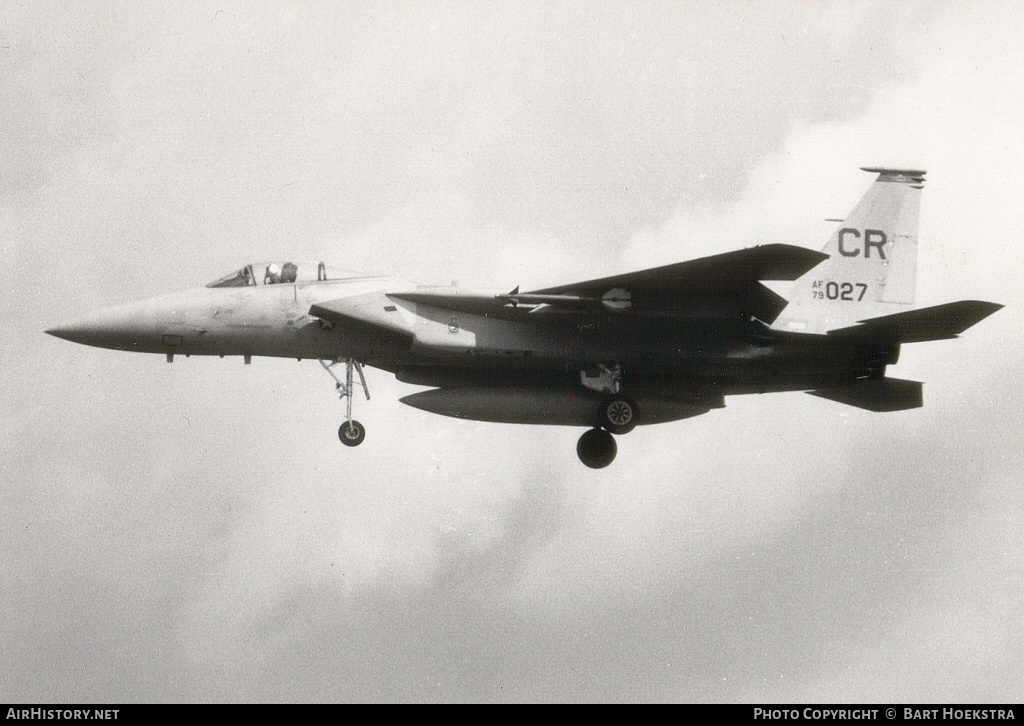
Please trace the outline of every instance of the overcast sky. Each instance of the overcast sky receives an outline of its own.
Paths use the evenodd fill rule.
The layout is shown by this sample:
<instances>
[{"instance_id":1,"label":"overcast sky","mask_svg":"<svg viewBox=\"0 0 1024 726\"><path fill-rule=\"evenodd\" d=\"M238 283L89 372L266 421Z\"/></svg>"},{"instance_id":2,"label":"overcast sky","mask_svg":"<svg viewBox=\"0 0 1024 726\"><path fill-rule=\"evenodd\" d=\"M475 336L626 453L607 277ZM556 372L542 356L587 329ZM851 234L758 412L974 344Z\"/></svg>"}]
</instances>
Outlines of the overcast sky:
<instances>
[{"instance_id":1,"label":"overcast sky","mask_svg":"<svg viewBox=\"0 0 1024 726\"><path fill-rule=\"evenodd\" d=\"M0 404L0 696L9 701L578 701L1019 701L1024 694L1023 374L1024 12L1019 3L683 2L55 3L0 1ZM925 408L882 416L797 393L729 398L723 411L630 433L611 468L587 470L574 455L579 429L458 422L402 406L396 399L415 390L371 369L372 402L355 401L367 442L348 450L335 437L344 409L315 362L150 357L76 346L41 332L101 306L198 286L254 259L294 257L441 284L536 288L774 241L817 248L873 180L857 166L908 165L929 170L922 208L918 304L980 298L1008 306L955 341L906 346L892 375L925 381Z\"/></svg>"}]
</instances>

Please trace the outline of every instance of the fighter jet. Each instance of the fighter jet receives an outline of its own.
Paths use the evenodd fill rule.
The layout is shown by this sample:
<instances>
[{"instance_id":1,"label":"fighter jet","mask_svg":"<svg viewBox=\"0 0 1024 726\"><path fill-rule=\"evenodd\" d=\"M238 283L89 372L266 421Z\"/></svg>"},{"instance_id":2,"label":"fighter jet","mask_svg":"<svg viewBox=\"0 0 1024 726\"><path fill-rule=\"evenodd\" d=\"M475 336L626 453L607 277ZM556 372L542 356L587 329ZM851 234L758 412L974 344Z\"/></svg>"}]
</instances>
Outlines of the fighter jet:
<instances>
[{"instance_id":1,"label":"fighter jet","mask_svg":"<svg viewBox=\"0 0 1024 726\"><path fill-rule=\"evenodd\" d=\"M357 446L365 440L365 428L351 416L356 381L369 400L363 365L385 370L401 381L431 388L399 399L410 406L446 416L492 422L586 427L576 446L581 462L592 469L608 466L617 454L616 439L638 425L661 424L697 416L724 407L725 396L795 390L878 413L921 407L923 383L886 376L886 367L897 362L902 344L954 338L1003 306L972 299L913 310L920 198L926 172L906 169L864 168L878 176L856 207L837 227L821 252L785 244L768 244L666 266L525 292L423 286L397 278L360 276L319 263L253 262L200 288L107 309L45 332L70 341L112 349L163 354L170 363L178 356L267 356L317 360L334 379L347 411L337 434L344 445ZM793 281L786 299L765 285L765 281Z\"/></svg>"}]
</instances>

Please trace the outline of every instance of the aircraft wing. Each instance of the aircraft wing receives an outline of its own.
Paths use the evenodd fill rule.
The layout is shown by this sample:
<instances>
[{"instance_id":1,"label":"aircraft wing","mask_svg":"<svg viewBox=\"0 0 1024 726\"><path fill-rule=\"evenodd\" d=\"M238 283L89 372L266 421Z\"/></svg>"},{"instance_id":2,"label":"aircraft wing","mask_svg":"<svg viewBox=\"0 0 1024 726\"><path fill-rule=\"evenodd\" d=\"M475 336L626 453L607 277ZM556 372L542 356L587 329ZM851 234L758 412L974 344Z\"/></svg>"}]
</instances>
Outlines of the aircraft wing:
<instances>
[{"instance_id":1,"label":"aircraft wing","mask_svg":"<svg viewBox=\"0 0 1024 726\"><path fill-rule=\"evenodd\" d=\"M674 315L721 313L730 316L737 312L755 317L770 324L778 317L788 302L759 282L765 280L789 281L798 279L829 256L806 248L780 244L770 244L645 270L539 290L521 296L527 298L566 296L597 300L609 308L630 308L640 313Z\"/></svg>"},{"instance_id":2,"label":"aircraft wing","mask_svg":"<svg viewBox=\"0 0 1024 726\"><path fill-rule=\"evenodd\" d=\"M440 312L457 312L495 318L524 320L538 313L543 314L629 311L650 315L721 315L729 317L739 311L771 323L786 305L786 301L762 284L760 280L795 280L828 256L805 248L779 244L772 244L625 274L524 293L517 289L505 294L423 287L387 293L383 291L318 303L311 308L310 314L325 320L353 321L407 335L414 334L414 323L399 311L407 302Z\"/></svg>"},{"instance_id":3,"label":"aircraft wing","mask_svg":"<svg viewBox=\"0 0 1024 726\"><path fill-rule=\"evenodd\" d=\"M738 308L767 322L772 322L786 305L786 301L761 284L760 280L795 280L828 257L824 254L801 247L779 244L771 244L665 266L523 293L517 289L505 294L468 293L445 288L422 288L411 291L391 294L393 298L450 311L505 318L517 318L534 313L601 312L630 310L641 313L670 315L679 314L688 307L705 312L723 309L722 300L728 300L726 307L731 311Z\"/></svg>"}]
</instances>

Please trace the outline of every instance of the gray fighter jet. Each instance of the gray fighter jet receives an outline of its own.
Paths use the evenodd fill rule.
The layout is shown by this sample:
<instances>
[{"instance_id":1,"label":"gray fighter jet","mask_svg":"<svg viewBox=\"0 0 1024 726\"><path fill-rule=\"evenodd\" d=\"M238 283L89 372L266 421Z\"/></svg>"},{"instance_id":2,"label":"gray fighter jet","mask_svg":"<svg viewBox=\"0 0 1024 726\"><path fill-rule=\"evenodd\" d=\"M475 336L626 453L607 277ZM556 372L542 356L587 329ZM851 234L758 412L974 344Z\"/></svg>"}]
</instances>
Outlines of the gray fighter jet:
<instances>
[{"instance_id":1,"label":"gray fighter jet","mask_svg":"<svg viewBox=\"0 0 1024 726\"><path fill-rule=\"evenodd\" d=\"M765 245L661 267L527 292L476 291L422 286L397 278L359 276L318 263L270 262L248 264L204 287L108 309L46 332L71 341L111 349L164 354L169 362L179 355L269 356L320 360L346 402L346 419L338 431L341 442L352 447L364 441L365 428L351 417L356 377L368 400L363 364L389 371L402 381L432 388L400 399L408 405L447 416L496 422L587 427L576 447L581 462L594 469L609 465L616 455L615 438L640 425L677 421L724 407L725 395L802 390L823 398L881 413L922 406L922 383L886 377L886 366L896 363L902 344L953 338L1002 307L998 304L969 300L914 310L919 207L925 171L865 168L878 176L863 198L832 235L822 252L781 244ZM796 281L786 300L761 282Z\"/></svg>"}]
</instances>

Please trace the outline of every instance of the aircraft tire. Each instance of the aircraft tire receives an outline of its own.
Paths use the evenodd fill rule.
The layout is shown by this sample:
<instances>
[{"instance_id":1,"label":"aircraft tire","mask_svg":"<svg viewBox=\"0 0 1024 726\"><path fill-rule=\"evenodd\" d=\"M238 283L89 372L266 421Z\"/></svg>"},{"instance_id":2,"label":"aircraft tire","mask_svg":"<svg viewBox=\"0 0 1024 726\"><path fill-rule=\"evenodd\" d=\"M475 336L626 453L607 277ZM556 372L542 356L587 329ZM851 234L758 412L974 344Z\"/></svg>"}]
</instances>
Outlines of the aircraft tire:
<instances>
[{"instance_id":1,"label":"aircraft tire","mask_svg":"<svg viewBox=\"0 0 1024 726\"><path fill-rule=\"evenodd\" d=\"M340 440L345 446L354 447L362 443L365 438L365 428L357 421L352 420L350 429L349 423L344 423L339 427L338 434Z\"/></svg>"},{"instance_id":2,"label":"aircraft tire","mask_svg":"<svg viewBox=\"0 0 1024 726\"><path fill-rule=\"evenodd\" d=\"M607 398L602 401L600 409L600 417L601 425L612 434L626 434L636 426L639 413L637 405L633 399L628 396L616 395Z\"/></svg>"},{"instance_id":3,"label":"aircraft tire","mask_svg":"<svg viewBox=\"0 0 1024 726\"><path fill-rule=\"evenodd\" d=\"M577 446L577 454L583 464L592 469L598 469L606 467L614 461L617 451L617 445L612 435L603 429L595 428L587 431L580 437Z\"/></svg>"}]
</instances>

